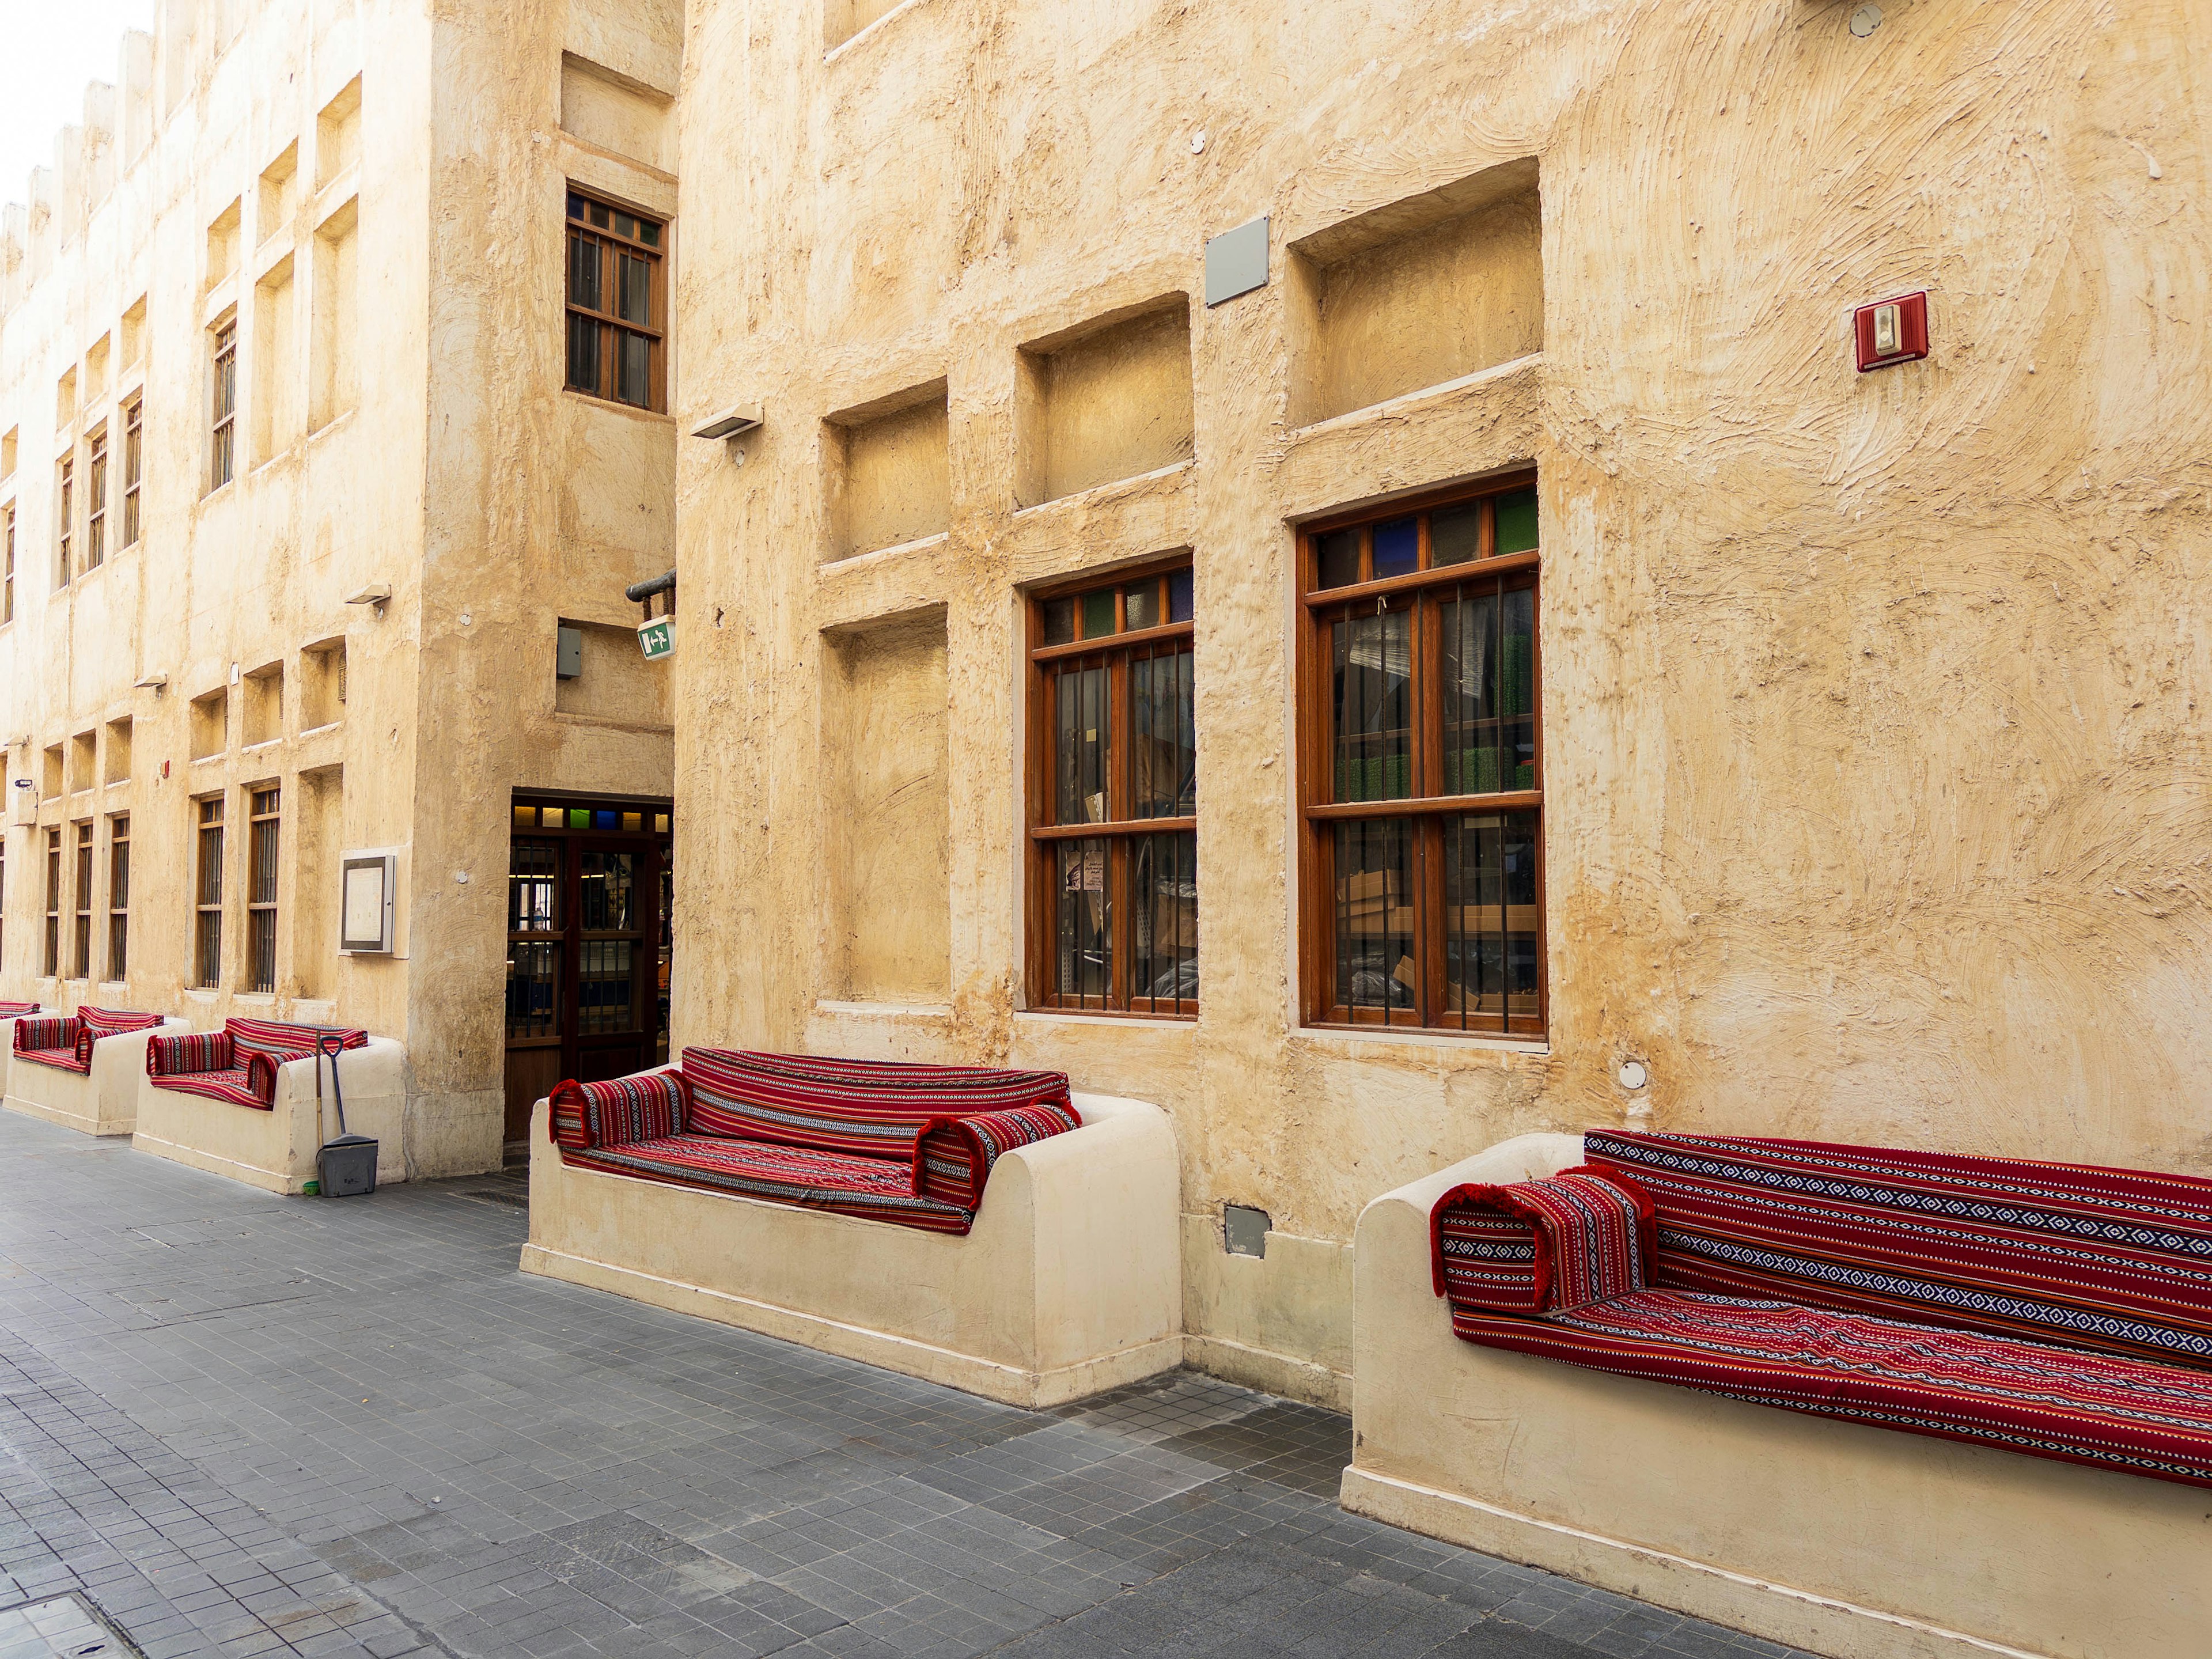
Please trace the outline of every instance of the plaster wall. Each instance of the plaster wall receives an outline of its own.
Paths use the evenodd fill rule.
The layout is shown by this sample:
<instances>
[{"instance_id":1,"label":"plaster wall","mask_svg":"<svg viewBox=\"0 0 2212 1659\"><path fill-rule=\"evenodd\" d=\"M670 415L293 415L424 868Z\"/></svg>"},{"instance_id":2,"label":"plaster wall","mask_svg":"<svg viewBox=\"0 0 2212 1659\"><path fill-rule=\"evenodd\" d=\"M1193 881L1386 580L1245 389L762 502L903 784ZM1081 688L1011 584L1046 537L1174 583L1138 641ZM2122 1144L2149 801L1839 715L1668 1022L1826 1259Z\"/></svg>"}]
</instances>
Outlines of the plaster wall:
<instances>
[{"instance_id":1,"label":"plaster wall","mask_svg":"<svg viewBox=\"0 0 2212 1659\"><path fill-rule=\"evenodd\" d=\"M491 5L485 0L256 0L215 9L171 0L155 34L125 40L118 85L98 88L0 228L0 432L16 434L0 505L16 517L14 613L0 628L0 743L30 791L9 791L0 987L66 1010L82 1000L173 1013L205 1030L233 1014L358 1024L405 1044L405 1156L417 1176L495 1166L501 1157L505 864L514 788L666 796L670 749L665 684L621 663L586 714L556 708L553 631L565 616L629 632L622 586L672 563L673 425L562 392L563 190L571 178L649 211L673 212L673 175L561 131L562 64L586 58L647 102L673 94L682 36L675 3ZM400 900L392 957L339 956L334 890L340 852L395 849ZM281 788L276 989L246 987L250 792ZM219 987L203 990L193 956L198 801L225 802L224 924ZM239 344L235 476L217 488L210 470L213 330L234 320ZM106 981L110 823L127 812L132 847L127 971ZM74 826L96 824L90 972L73 976ZM123 409L143 398L141 534L123 545ZM44 973L45 836L64 838L63 972ZM93 440L104 428L111 453L106 558L83 569ZM75 465L72 580L58 583L59 462ZM49 780L42 753L83 738L88 763Z\"/></svg>"},{"instance_id":2,"label":"plaster wall","mask_svg":"<svg viewBox=\"0 0 2212 1659\"><path fill-rule=\"evenodd\" d=\"M1371 1197L1519 1132L1625 1123L1904 1143L2202 1171L2212 1167L2207 887L2206 370L2205 15L2185 4L1898 5L1862 40L1844 4L1496 8L1407 0L1356 9L915 0L829 52L814 12L694 0L684 69L681 416L757 398L767 422L743 447L686 447L678 483L689 635L678 665L678 1039L1055 1066L1089 1088L1164 1103L1182 1149L1188 1326L1202 1363L1325 1399L1346 1395L1353 1218ZM1291 563L1300 518L1533 463L1540 471L1549 1034L1540 1044L1324 1033L1297 1022ZM1202 1014L1194 1024L1082 1019L1031 1012L1021 981L1023 586L1183 546L1195 562ZM824 632L933 606L946 613L951 1007L864 1009L838 1001L811 927L825 881L814 796L823 759ZM1315 300L1285 254L1368 214L1533 161L1541 265L1513 289L1540 307L1540 349L1395 362L1372 402L1312 422L1294 365L1313 343ZM1192 463L1018 510L1024 347L1167 295L1188 295ZM823 416L943 375L948 384L951 526L943 540L831 564L817 448ZM1921 365L1856 374L1849 308L1923 286L1932 293L1933 355ZM1206 239L1269 215L1272 282L1212 310L1201 305ZM1219 1255L1224 1201L1267 1209L1278 1237L1264 1261ZM1428 291L1450 297L1465 270L1438 245Z\"/></svg>"}]
</instances>

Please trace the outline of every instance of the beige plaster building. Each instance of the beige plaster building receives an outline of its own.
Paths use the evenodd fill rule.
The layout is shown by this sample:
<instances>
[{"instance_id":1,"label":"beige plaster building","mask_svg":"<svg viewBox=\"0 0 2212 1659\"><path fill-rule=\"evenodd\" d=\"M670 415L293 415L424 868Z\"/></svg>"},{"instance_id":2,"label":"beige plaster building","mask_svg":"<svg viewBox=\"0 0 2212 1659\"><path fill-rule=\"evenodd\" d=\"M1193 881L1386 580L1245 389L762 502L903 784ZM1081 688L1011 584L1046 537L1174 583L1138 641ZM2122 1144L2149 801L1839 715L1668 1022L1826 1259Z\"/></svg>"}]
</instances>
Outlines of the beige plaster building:
<instances>
[{"instance_id":1,"label":"beige plaster building","mask_svg":"<svg viewBox=\"0 0 2212 1659\"><path fill-rule=\"evenodd\" d=\"M856 0L775 7L693 0L684 70L677 424L752 405L763 424L729 441L684 441L677 476L684 636L675 662L679 1040L1065 1067L1079 1087L1163 1103L1177 1128L1191 1362L1293 1395L1349 1398L1353 1222L1369 1199L1517 1133L1600 1125L1701 1127L2212 1171L2209 988L2208 302L2206 12L2181 3L1932 6L1741 0L1711 8ZM1859 371L1856 309L1925 290L1928 351Z\"/></svg>"},{"instance_id":2,"label":"beige plaster building","mask_svg":"<svg viewBox=\"0 0 2212 1659\"><path fill-rule=\"evenodd\" d=\"M0 314L0 522L9 556L0 620L0 732L9 762L0 994L170 1012L210 1029L231 1014L362 1024L407 1047L406 1166L417 1176L495 1167L513 1115L563 1068L625 1070L651 1059L665 1027L666 841L672 749L664 681L640 659L623 588L672 564L674 444L665 316L681 21L674 0L572 0L427 6L398 0L164 0L157 33L126 39L117 83L98 86L6 222ZM340 950L339 862L353 853L392 854L397 872L389 949Z\"/></svg>"}]
</instances>

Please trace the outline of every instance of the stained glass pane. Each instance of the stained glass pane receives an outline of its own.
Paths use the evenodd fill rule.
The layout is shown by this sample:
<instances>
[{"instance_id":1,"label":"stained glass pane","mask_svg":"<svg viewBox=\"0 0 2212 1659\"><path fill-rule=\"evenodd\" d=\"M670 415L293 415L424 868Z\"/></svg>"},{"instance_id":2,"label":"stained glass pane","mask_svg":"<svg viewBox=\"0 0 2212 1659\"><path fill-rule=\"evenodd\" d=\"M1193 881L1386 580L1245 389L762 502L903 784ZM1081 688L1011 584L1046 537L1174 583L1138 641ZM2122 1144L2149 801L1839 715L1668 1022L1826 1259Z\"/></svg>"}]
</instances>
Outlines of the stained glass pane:
<instances>
[{"instance_id":1,"label":"stained glass pane","mask_svg":"<svg viewBox=\"0 0 2212 1659\"><path fill-rule=\"evenodd\" d=\"M1152 628L1160 625L1162 619L1160 602L1160 581L1153 580L1125 589L1124 609L1126 628L1130 630Z\"/></svg>"},{"instance_id":2,"label":"stained glass pane","mask_svg":"<svg viewBox=\"0 0 2212 1659\"><path fill-rule=\"evenodd\" d=\"M1082 637L1088 639L1107 636L1115 633L1114 591L1109 589L1086 593L1081 599L1083 619Z\"/></svg>"},{"instance_id":3,"label":"stained glass pane","mask_svg":"<svg viewBox=\"0 0 2212 1659\"><path fill-rule=\"evenodd\" d=\"M1532 487L1498 496L1496 500L1497 533L1496 551L1500 555L1534 549L1538 544L1537 491Z\"/></svg>"},{"instance_id":4,"label":"stained glass pane","mask_svg":"<svg viewBox=\"0 0 2212 1659\"><path fill-rule=\"evenodd\" d=\"M1359 531L1353 529L1331 532L1318 538L1318 587L1325 589L1350 585L1359 580Z\"/></svg>"},{"instance_id":5,"label":"stained glass pane","mask_svg":"<svg viewBox=\"0 0 2212 1659\"><path fill-rule=\"evenodd\" d=\"M1431 568L1441 568L1474 560L1479 554L1479 531L1481 507L1478 501L1440 510L1431 516Z\"/></svg>"},{"instance_id":6,"label":"stained glass pane","mask_svg":"<svg viewBox=\"0 0 2212 1659\"><path fill-rule=\"evenodd\" d=\"M1044 641L1048 646L1073 642L1077 637L1076 601L1072 596L1048 601L1043 607Z\"/></svg>"},{"instance_id":7,"label":"stained glass pane","mask_svg":"<svg viewBox=\"0 0 2212 1659\"><path fill-rule=\"evenodd\" d=\"M1169 579L1169 621L1176 623L1192 622L1194 616L1194 572L1186 569L1172 574Z\"/></svg>"},{"instance_id":8,"label":"stained glass pane","mask_svg":"<svg viewBox=\"0 0 2212 1659\"><path fill-rule=\"evenodd\" d=\"M1411 574L1418 568L1418 520L1409 518L1378 524L1373 528L1372 576L1377 580Z\"/></svg>"}]
</instances>

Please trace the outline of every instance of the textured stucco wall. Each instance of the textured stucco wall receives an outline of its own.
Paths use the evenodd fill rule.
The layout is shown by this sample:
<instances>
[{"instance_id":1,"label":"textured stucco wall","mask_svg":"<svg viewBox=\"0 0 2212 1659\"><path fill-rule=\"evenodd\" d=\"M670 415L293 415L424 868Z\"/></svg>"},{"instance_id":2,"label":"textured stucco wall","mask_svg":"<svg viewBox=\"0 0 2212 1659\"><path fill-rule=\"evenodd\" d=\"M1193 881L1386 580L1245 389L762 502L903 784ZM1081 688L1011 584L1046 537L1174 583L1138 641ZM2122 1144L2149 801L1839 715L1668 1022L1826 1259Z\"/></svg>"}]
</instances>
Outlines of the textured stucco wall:
<instances>
[{"instance_id":1,"label":"textured stucco wall","mask_svg":"<svg viewBox=\"0 0 2212 1659\"><path fill-rule=\"evenodd\" d=\"M686 446L678 517L690 628L678 672L679 1037L1064 1066L1081 1085L1162 1101L1177 1123L1195 1352L1231 1374L1340 1400L1348 1352L1348 1240L1364 1200L1514 1133L1632 1121L2208 1170L2208 773L2206 293L2204 12L2177 3L1899 4L1862 40L1841 4L1256 6L915 0L826 55L811 9L693 0L686 71L681 415L757 398L768 415L738 467L719 446ZM1551 1033L1547 1047L1304 1032L1296 1023L1289 574L1295 518L1531 461L1540 469ZM1196 560L1203 1018L1194 1026L1102 1024L1022 1012L1019 586L1183 544ZM832 1006L819 939L822 629L942 604L948 613L952 996L938 1012ZM1540 168L1542 351L1315 426L1290 423L1300 317L1283 250L1354 216L1529 157ZM1193 463L1017 513L1018 345L1178 289L1192 295ZM820 416L941 374L949 379L951 532L941 544L821 568ZM1862 377L1849 358L1849 307L1926 286L1936 343L1927 363ZM1206 237L1271 214L1273 283L1214 311L1197 304ZM1222 1256L1215 1226L1224 1200L1265 1207L1279 1232L1264 1262ZM1650 1067L1641 1094L1614 1080L1628 1058Z\"/></svg>"}]
</instances>

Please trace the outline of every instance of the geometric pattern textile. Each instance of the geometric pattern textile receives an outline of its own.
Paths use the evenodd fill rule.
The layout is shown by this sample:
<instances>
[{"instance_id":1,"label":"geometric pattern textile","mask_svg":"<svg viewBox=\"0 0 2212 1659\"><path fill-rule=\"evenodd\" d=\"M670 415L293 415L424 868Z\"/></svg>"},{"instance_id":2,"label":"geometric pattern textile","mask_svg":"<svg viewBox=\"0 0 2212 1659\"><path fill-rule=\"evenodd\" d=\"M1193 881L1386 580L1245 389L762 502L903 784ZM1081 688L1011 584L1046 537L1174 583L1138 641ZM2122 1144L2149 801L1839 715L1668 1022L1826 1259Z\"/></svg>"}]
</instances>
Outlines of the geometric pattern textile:
<instances>
[{"instance_id":1,"label":"geometric pattern textile","mask_svg":"<svg viewBox=\"0 0 2212 1659\"><path fill-rule=\"evenodd\" d=\"M231 1038L227 1031L157 1036L149 1040L146 1065L149 1077L158 1079L179 1075L228 1069L234 1065Z\"/></svg>"},{"instance_id":2,"label":"geometric pattern textile","mask_svg":"<svg viewBox=\"0 0 2212 1659\"><path fill-rule=\"evenodd\" d=\"M78 1009L80 1029L77 1038L78 1057L88 1073L94 1044L101 1038L160 1028L163 1017L154 1013L104 1009L88 1006Z\"/></svg>"},{"instance_id":3,"label":"geometric pattern textile","mask_svg":"<svg viewBox=\"0 0 2212 1659\"><path fill-rule=\"evenodd\" d=\"M1540 1319L1455 1307L1455 1334L1482 1346L1541 1357L1617 1375L1667 1382L1743 1401L2200 1486L2212 1486L2212 1376L2191 1369L1780 1302L1650 1290Z\"/></svg>"},{"instance_id":4,"label":"geometric pattern textile","mask_svg":"<svg viewBox=\"0 0 2212 1659\"><path fill-rule=\"evenodd\" d=\"M1081 1127L1081 1118L1070 1104L1045 1103L938 1120L927 1127L916 1145L914 1191L948 1206L970 1211L978 1208L993 1167L1004 1152Z\"/></svg>"},{"instance_id":5,"label":"geometric pattern textile","mask_svg":"<svg viewBox=\"0 0 2212 1659\"><path fill-rule=\"evenodd\" d=\"M549 1097L552 1137L563 1148L578 1151L666 1139L684 1132L689 1092L680 1073L656 1072L595 1083L561 1082Z\"/></svg>"},{"instance_id":6,"label":"geometric pattern textile","mask_svg":"<svg viewBox=\"0 0 2212 1659\"><path fill-rule=\"evenodd\" d=\"M1459 1300L1455 1289L1478 1307L1495 1307L1502 1296L1509 1310L1568 1311L1644 1289L1644 1253L1652 1215L1650 1202L1627 1183L1595 1173L1584 1167L1546 1178L1502 1185L1471 1184L1455 1188L1440 1197L1431 1212L1432 1267L1436 1291ZM1485 1217L1517 1218L1528 1226L1524 1237L1481 1224ZM1520 1254L1524 1241L1530 1253L1525 1266ZM1494 1273L1493 1264L1511 1271Z\"/></svg>"},{"instance_id":7,"label":"geometric pattern textile","mask_svg":"<svg viewBox=\"0 0 2212 1659\"><path fill-rule=\"evenodd\" d=\"M933 1231L965 1235L973 1223L972 1211L915 1194L909 1164L718 1135L682 1134L641 1142L562 1152L565 1164L677 1185L702 1188L754 1199L884 1221Z\"/></svg>"},{"instance_id":8,"label":"geometric pattern textile","mask_svg":"<svg viewBox=\"0 0 2212 1659\"><path fill-rule=\"evenodd\" d=\"M41 1013L41 1005L35 1001L0 1000L0 1019L26 1018Z\"/></svg>"},{"instance_id":9,"label":"geometric pattern textile","mask_svg":"<svg viewBox=\"0 0 2212 1659\"><path fill-rule=\"evenodd\" d=\"M264 1096L256 1092L255 1075L248 1066L204 1069L154 1078L155 1085L166 1091L187 1093L257 1110L273 1110L273 1093Z\"/></svg>"},{"instance_id":10,"label":"geometric pattern textile","mask_svg":"<svg viewBox=\"0 0 2212 1659\"><path fill-rule=\"evenodd\" d=\"M153 1036L148 1043L146 1070L155 1086L260 1109L272 1109L278 1066L314 1056L318 1038L326 1043L335 1036L342 1051L366 1047L369 1033L359 1028L336 1028L234 1018L227 1020L222 1031L173 1037Z\"/></svg>"},{"instance_id":11,"label":"geometric pattern textile","mask_svg":"<svg viewBox=\"0 0 2212 1659\"><path fill-rule=\"evenodd\" d=\"M50 1017L40 1018L18 1018L12 1028L14 1058L76 1073L89 1073L89 1053L81 1060L79 1054L82 1024L76 1017Z\"/></svg>"},{"instance_id":12,"label":"geometric pattern textile","mask_svg":"<svg viewBox=\"0 0 2212 1659\"><path fill-rule=\"evenodd\" d=\"M920 1135L939 1120L1048 1104L1071 1107L1065 1073L690 1048L680 1062L692 1096L687 1126L692 1133L767 1141L896 1161L912 1167Z\"/></svg>"},{"instance_id":13,"label":"geometric pattern textile","mask_svg":"<svg viewBox=\"0 0 2212 1659\"><path fill-rule=\"evenodd\" d=\"M2197 1366L2212 1366L2212 1180L2145 1171L1759 1138L1592 1131L1583 1139L1591 1166L1632 1181L1656 1206L1657 1249L1646 1270L1652 1286L1758 1301L1775 1300Z\"/></svg>"}]
</instances>

